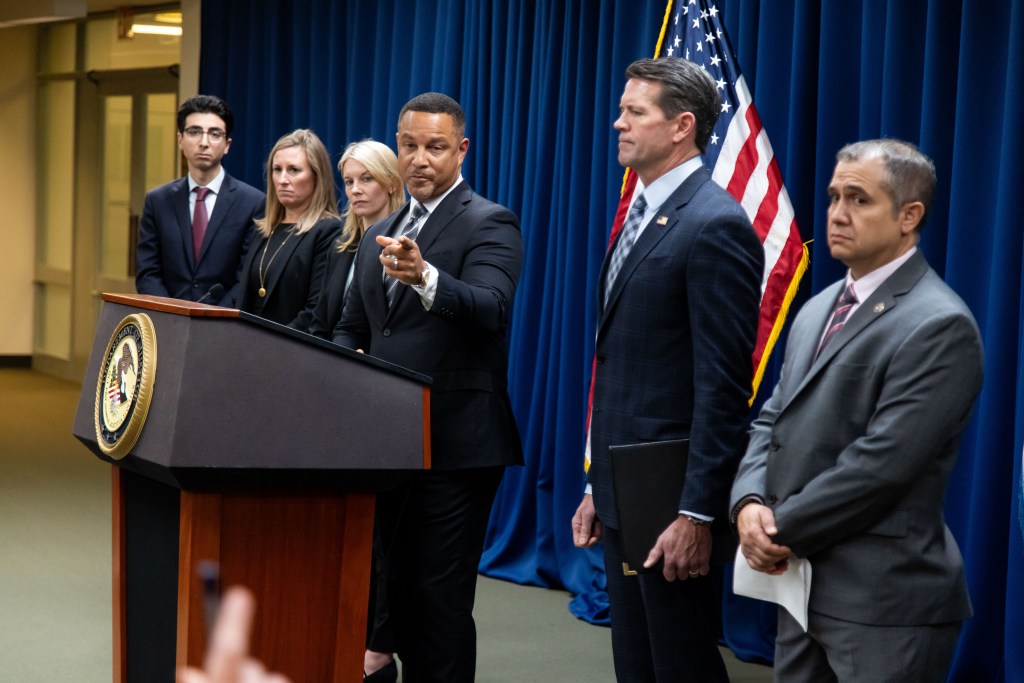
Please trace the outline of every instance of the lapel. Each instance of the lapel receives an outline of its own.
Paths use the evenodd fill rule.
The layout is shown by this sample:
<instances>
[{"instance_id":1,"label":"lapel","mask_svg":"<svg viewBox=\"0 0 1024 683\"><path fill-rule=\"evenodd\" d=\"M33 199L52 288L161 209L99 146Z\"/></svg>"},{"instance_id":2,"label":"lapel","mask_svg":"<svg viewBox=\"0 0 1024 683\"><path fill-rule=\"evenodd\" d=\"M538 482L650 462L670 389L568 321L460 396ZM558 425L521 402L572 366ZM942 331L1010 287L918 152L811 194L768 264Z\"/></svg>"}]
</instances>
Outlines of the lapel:
<instances>
[{"instance_id":1,"label":"lapel","mask_svg":"<svg viewBox=\"0 0 1024 683\"><path fill-rule=\"evenodd\" d=\"M902 297L913 288L930 268L919 249L913 256L879 286L872 295L857 308L817 359L811 361L826 323L845 280L835 283L813 300L814 308L809 310L808 329L793 350L794 355L793 376L802 378L787 402L791 401L849 344L871 325L897 308Z\"/></svg>"},{"instance_id":2,"label":"lapel","mask_svg":"<svg viewBox=\"0 0 1024 683\"><path fill-rule=\"evenodd\" d=\"M429 254L432 247L452 222L462 213L473 196L473 191L464 179L427 217L419 232L416 241L424 260L429 261ZM415 292L408 292L410 287L400 286L396 289L394 304L388 309L384 296L383 279L381 277L380 298L387 312L385 322L389 321L405 296L419 297ZM401 226L405 224L409 203L398 214ZM392 223L384 234L391 234L394 228L394 223Z\"/></svg>"},{"instance_id":3,"label":"lapel","mask_svg":"<svg viewBox=\"0 0 1024 683\"><path fill-rule=\"evenodd\" d=\"M265 303L270 299L282 273L285 272L288 262L302 241L308 237L316 230L316 225L312 229L301 235L292 234L276 253L274 246L267 249L263 265L266 293L266 297L261 300ZM254 256L258 262L259 257L262 257L267 244L263 244ZM257 278L256 287L260 286Z\"/></svg>"},{"instance_id":4,"label":"lapel","mask_svg":"<svg viewBox=\"0 0 1024 683\"><path fill-rule=\"evenodd\" d=\"M209 218L207 228L200 251L199 262L203 259L214 237L230 213L235 197L235 187L232 177L226 173L220 191L217 196L213 212ZM191 226L189 230L191 236Z\"/></svg>"},{"instance_id":5,"label":"lapel","mask_svg":"<svg viewBox=\"0 0 1024 683\"><path fill-rule=\"evenodd\" d=\"M172 190L171 203L173 208L175 219L178 225L181 237L180 241L184 252L184 262L189 264L194 272L196 263L193 251L193 243L191 229L191 218L189 210L189 188L187 176L178 179Z\"/></svg>"},{"instance_id":6,"label":"lapel","mask_svg":"<svg viewBox=\"0 0 1024 683\"><path fill-rule=\"evenodd\" d=\"M618 301L625 286L640 264L657 244L681 223L685 208L699 188L710 179L710 174L704 166L690 175L669 197L657 210L630 251L619 272L605 305L604 300L605 278L611 256L621 236L621 232L606 253L600 272L598 292L599 333Z\"/></svg>"}]
</instances>

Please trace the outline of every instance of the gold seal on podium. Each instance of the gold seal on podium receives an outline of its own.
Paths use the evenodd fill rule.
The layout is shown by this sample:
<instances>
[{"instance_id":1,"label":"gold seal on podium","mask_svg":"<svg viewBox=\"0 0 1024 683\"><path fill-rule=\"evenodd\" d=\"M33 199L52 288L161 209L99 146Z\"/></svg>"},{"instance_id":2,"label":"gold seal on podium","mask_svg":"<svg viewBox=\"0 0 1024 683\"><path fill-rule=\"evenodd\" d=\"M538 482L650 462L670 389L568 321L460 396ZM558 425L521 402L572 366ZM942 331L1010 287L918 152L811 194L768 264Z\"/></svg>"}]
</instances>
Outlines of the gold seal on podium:
<instances>
[{"instance_id":1,"label":"gold seal on podium","mask_svg":"<svg viewBox=\"0 0 1024 683\"><path fill-rule=\"evenodd\" d=\"M103 453L115 459L123 458L131 451L140 435L150 406L157 363L157 349L155 329L150 317L142 312L126 316L114 331L106 348L98 379L95 403L95 424L98 444Z\"/></svg>"}]
</instances>

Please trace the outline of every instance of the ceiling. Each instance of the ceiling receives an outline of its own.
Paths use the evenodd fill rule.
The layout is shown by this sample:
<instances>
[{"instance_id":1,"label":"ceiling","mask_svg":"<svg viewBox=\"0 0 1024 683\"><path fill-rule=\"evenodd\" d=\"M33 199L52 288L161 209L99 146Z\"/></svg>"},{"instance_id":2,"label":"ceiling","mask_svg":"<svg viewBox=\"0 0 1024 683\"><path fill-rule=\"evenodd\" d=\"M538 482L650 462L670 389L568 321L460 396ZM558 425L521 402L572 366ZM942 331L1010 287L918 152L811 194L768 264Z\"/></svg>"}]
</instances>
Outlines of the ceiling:
<instances>
[{"instance_id":1,"label":"ceiling","mask_svg":"<svg viewBox=\"0 0 1024 683\"><path fill-rule=\"evenodd\" d=\"M0 4L0 28L4 27L78 18L82 18L88 13L112 11L133 4L127 0L3 0ZM154 2L135 2L136 7L148 9L154 7ZM177 4L164 2L157 5L165 7L169 4Z\"/></svg>"}]
</instances>

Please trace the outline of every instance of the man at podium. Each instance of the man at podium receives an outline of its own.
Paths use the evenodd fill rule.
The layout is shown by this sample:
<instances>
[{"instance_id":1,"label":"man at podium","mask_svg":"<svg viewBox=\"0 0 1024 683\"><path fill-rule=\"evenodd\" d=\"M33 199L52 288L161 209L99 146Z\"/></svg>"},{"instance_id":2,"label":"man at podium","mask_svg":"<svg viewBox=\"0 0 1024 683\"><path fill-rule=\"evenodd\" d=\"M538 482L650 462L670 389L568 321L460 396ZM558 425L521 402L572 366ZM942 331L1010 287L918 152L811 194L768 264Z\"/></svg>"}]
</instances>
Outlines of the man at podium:
<instances>
[{"instance_id":1,"label":"man at podium","mask_svg":"<svg viewBox=\"0 0 1024 683\"><path fill-rule=\"evenodd\" d=\"M358 253L349 295L332 341L431 376L431 468L397 489L379 494L377 511L385 552L390 622L402 663L404 683L474 681L476 659L476 632L472 616L478 567L491 506L506 465L522 464L522 450L507 391L506 329L522 262L522 240L517 217L510 211L477 195L462 177L461 166L469 147L462 108L454 99L439 93L425 93L410 100L399 113L397 137L399 169L411 198L404 207L369 230Z\"/></svg>"}]
</instances>

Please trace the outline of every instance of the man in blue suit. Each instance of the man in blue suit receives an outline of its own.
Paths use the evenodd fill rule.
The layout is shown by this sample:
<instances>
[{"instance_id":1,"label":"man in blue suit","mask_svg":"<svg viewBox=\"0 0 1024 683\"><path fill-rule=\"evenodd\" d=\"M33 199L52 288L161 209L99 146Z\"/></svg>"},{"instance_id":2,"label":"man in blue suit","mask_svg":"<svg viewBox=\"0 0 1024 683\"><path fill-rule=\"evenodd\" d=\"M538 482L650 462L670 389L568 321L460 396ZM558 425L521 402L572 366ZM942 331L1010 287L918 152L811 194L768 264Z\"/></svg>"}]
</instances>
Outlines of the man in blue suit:
<instances>
[{"instance_id":1,"label":"man in blue suit","mask_svg":"<svg viewBox=\"0 0 1024 683\"><path fill-rule=\"evenodd\" d=\"M136 290L142 293L229 306L235 306L240 268L253 233L253 221L264 213L265 193L230 177L222 168L222 159L230 149L233 115L226 103L213 96L198 95L185 101L177 111L178 145L187 161L188 175L149 191L146 196L141 221L137 252ZM218 283L222 288L222 295L205 296Z\"/></svg>"},{"instance_id":2,"label":"man in blue suit","mask_svg":"<svg viewBox=\"0 0 1024 683\"><path fill-rule=\"evenodd\" d=\"M740 205L712 180L701 159L721 107L714 81L701 68L686 60L667 58L634 62L626 71L628 81L620 101L618 161L636 171L640 184L623 228L609 252L600 274L594 386L590 433L591 463L587 476L587 490L572 522L576 546L589 547L602 540L607 575L615 668L618 681L643 682L727 681L727 673L717 647L721 607L714 580L708 576L714 548L716 561L735 547L727 520L729 487L744 448L764 258L762 245ZM678 516L660 535L645 565L654 571L625 576L608 447L684 438L690 439L686 480L678 499Z\"/></svg>"},{"instance_id":3,"label":"man in blue suit","mask_svg":"<svg viewBox=\"0 0 1024 683\"><path fill-rule=\"evenodd\" d=\"M732 514L746 561L753 569L775 575L786 570L790 554L811 561L812 577L806 632L785 610L779 610L775 660L776 681L850 681L942 683L946 678L963 621L972 614L961 554L943 516L945 495L961 439L983 379L983 350L979 331L968 307L930 267L916 245L936 189L934 163L909 143L885 138L854 143L840 150L828 193L828 245L832 256L848 266L847 275L804 304L791 327L780 381L756 421L732 491Z\"/></svg>"}]
</instances>

